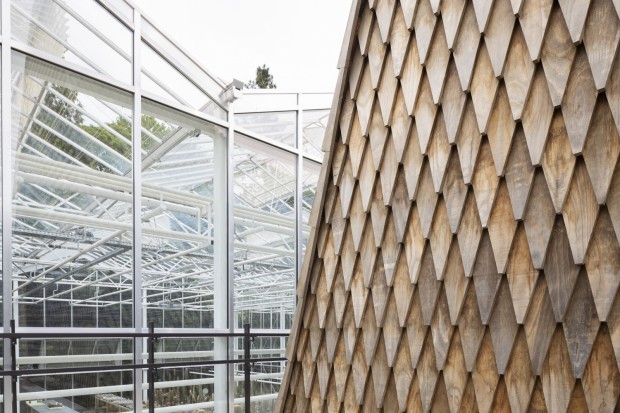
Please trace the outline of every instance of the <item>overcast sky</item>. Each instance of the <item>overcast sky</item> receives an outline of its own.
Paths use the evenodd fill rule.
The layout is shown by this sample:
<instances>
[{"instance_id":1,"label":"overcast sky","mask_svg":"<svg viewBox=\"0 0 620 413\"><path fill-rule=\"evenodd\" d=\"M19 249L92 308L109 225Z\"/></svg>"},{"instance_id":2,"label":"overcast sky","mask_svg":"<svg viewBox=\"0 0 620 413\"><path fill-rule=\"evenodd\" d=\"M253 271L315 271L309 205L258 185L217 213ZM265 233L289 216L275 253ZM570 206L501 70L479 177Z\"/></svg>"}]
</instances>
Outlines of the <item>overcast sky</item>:
<instances>
[{"instance_id":1,"label":"overcast sky","mask_svg":"<svg viewBox=\"0 0 620 413\"><path fill-rule=\"evenodd\" d=\"M144 13L160 28L208 69L228 83L233 77L246 82L255 77L256 66L267 64L279 90L309 92L333 92L337 75L337 62L352 0L135 0Z\"/></svg>"}]
</instances>

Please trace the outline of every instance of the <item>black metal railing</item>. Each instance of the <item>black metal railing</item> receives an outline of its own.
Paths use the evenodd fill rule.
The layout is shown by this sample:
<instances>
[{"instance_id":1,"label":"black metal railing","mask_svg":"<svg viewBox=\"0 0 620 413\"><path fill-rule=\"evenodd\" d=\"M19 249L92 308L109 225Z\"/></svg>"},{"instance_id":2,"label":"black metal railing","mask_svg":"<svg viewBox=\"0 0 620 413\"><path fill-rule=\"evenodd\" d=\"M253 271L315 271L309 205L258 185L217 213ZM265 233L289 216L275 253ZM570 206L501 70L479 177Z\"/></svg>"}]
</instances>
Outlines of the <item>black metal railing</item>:
<instances>
[{"instance_id":1,"label":"black metal railing","mask_svg":"<svg viewBox=\"0 0 620 413\"><path fill-rule=\"evenodd\" d=\"M54 374L90 373L129 370L142 370L146 369L148 385L147 395L149 408L149 412L153 413L155 408L155 383L158 377L158 369L167 368L195 367L236 364L244 364L244 394L245 412L250 413L250 403L251 389L250 376L252 364L258 362L277 362L286 361L286 357L261 357L251 358L251 342L258 337L289 337L286 333L252 333L249 324L245 324L243 333L232 333L222 332L200 333L195 332L179 333L157 332L154 327L154 323L149 323L148 333L123 333L113 332L91 333L16 333L15 321L11 320L9 333L0 334L1 339L9 338L11 345L11 370L0 370L0 376L11 378L12 405L12 411L17 412L17 382L20 377ZM146 338L148 354L147 363L133 364L87 366L83 367L34 368L22 369L17 369L17 345L19 339L72 339L80 339L112 338L125 339L133 339ZM243 359L210 360L169 362L155 362L156 344L159 339L168 338L236 338L243 338L243 345L244 355Z\"/></svg>"}]
</instances>

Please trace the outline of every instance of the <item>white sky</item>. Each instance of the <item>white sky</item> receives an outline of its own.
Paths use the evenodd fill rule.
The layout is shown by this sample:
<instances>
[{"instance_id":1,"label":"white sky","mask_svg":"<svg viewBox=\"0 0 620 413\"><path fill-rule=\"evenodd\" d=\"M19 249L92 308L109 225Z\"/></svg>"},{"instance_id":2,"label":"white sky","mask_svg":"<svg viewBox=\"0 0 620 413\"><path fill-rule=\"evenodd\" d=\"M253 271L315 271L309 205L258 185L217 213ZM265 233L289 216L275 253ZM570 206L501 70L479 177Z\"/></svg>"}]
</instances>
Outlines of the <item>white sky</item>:
<instances>
[{"instance_id":1,"label":"white sky","mask_svg":"<svg viewBox=\"0 0 620 413\"><path fill-rule=\"evenodd\" d=\"M307 92L334 92L337 75L337 63L352 0L135 0L144 13L162 30L213 73L229 83L234 77L244 82L255 78L256 67L265 64L269 67L279 90Z\"/></svg>"}]
</instances>

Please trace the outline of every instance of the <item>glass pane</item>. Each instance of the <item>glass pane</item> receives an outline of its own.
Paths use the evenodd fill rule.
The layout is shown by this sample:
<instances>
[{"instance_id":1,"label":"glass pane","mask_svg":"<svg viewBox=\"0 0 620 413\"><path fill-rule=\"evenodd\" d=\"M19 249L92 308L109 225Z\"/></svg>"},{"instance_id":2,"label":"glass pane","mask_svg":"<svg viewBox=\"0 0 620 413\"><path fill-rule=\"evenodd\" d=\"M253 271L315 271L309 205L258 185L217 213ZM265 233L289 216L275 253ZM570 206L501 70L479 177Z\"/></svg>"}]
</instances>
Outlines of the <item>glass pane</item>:
<instances>
[{"instance_id":1,"label":"glass pane","mask_svg":"<svg viewBox=\"0 0 620 413\"><path fill-rule=\"evenodd\" d=\"M328 109L322 110L303 111L303 149L304 155L312 157L322 161L323 157L322 145L330 111Z\"/></svg>"},{"instance_id":2,"label":"glass pane","mask_svg":"<svg viewBox=\"0 0 620 413\"><path fill-rule=\"evenodd\" d=\"M144 295L146 303L147 323L154 322L156 327L175 328L203 328L214 327L214 208L215 146L215 141L224 142L225 130L145 100L143 104L142 127L142 145L144 150L142 165L142 268Z\"/></svg>"},{"instance_id":3,"label":"glass pane","mask_svg":"<svg viewBox=\"0 0 620 413\"><path fill-rule=\"evenodd\" d=\"M235 121L238 126L254 132L263 137L294 147L296 147L297 126L296 116L296 112L291 111L289 112L275 112L253 113L238 113L235 117Z\"/></svg>"},{"instance_id":4,"label":"glass pane","mask_svg":"<svg viewBox=\"0 0 620 413\"><path fill-rule=\"evenodd\" d=\"M12 102L14 179L13 214L13 280L16 285L14 300L18 304L16 318L20 327L131 327L133 274L132 255L132 116L130 96L88 79L14 52L12 72L14 83Z\"/></svg>"},{"instance_id":5,"label":"glass pane","mask_svg":"<svg viewBox=\"0 0 620 413\"><path fill-rule=\"evenodd\" d=\"M226 119L226 112L218 105L214 101L183 74L174 67L158 53L146 43L142 41L142 86L143 90L153 93L162 97L182 104L222 119Z\"/></svg>"},{"instance_id":6,"label":"glass pane","mask_svg":"<svg viewBox=\"0 0 620 413\"><path fill-rule=\"evenodd\" d=\"M106 10L93 0L11 0L11 21L13 38L28 45L66 60L89 68L127 83L131 83L132 75L131 59L132 51L132 32Z\"/></svg>"},{"instance_id":7,"label":"glass pane","mask_svg":"<svg viewBox=\"0 0 620 413\"><path fill-rule=\"evenodd\" d=\"M233 153L235 206L234 231L234 307L236 327L241 329L246 322L254 330L285 330L290 328L290 322L295 306L296 254L295 217L295 157L285 152L237 134L235 138L236 145ZM266 381L254 375L252 395L262 395L267 399L276 398L283 371L283 365L279 362L274 365L264 366L256 365L257 371L273 375ZM284 355L281 339L277 338L255 342L255 348L268 350L267 354L280 357ZM243 383L238 382L234 397L243 397ZM237 369L237 376L242 372Z\"/></svg>"},{"instance_id":8,"label":"glass pane","mask_svg":"<svg viewBox=\"0 0 620 413\"><path fill-rule=\"evenodd\" d=\"M321 165L309 160L304 160L303 165L302 197L301 201L302 203L302 254L305 253L306 243L310 231L309 222L310 216L316 193L320 172Z\"/></svg>"}]
</instances>

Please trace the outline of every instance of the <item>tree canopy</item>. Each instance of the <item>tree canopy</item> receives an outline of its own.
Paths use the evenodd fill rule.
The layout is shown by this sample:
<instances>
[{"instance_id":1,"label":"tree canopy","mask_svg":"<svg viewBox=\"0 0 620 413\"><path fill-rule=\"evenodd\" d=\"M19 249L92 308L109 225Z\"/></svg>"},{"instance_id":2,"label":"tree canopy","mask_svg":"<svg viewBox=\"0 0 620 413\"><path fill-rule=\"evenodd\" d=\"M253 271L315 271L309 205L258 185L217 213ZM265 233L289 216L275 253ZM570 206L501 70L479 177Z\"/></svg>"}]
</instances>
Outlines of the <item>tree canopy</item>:
<instances>
[{"instance_id":1,"label":"tree canopy","mask_svg":"<svg viewBox=\"0 0 620 413\"><path fill-rule=\"evenodd\" d=\"M264 65L256 67L256 77L254 80L250 80L245 86L251 89L274 89L278 86L273 82L273 76L269 72L270 68L263 64Z\"/></svg>"}]
</instances>

